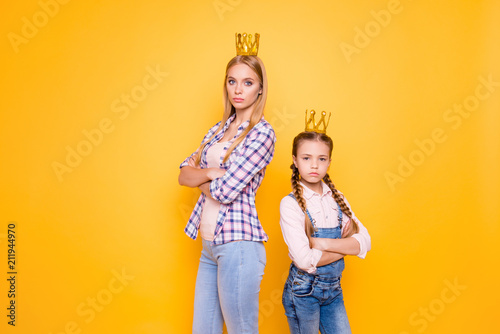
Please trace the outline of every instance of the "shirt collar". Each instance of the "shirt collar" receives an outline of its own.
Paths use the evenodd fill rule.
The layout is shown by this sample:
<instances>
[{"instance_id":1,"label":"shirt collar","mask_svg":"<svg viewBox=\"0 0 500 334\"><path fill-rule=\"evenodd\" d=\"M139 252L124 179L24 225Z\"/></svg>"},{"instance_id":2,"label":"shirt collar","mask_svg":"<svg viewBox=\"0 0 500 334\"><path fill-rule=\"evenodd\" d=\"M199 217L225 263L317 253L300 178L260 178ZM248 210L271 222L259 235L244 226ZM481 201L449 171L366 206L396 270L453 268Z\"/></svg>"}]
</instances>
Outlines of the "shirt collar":
<instances>
[{"instance_id":1,"label":"shirt collar","mask_svg":"<svg viewBox=\"0 0 500 334\"><path fill-rule=\"evenodd\" d=\"M225 124L223 128L223 131L224 133L235 118L236 117L236 113L232 114L234 115L231 115L225 123ZM238 130L238 132L242 131L244 129L249 125L250 121L249 119L241 124L240 125L237 130Z\"/></svg>"},{"instance_id":2,"label":"shirt collar","mask_svg":"<svg viewBox=\"0 0 500 334\"><path fill-rule=\"evenodd\" d=\"M318 196L322 197L326 195L331 196L332 193L330 188L322 181L321 180L322 188L322 193L321 195L317 193L310 189L301 182L300 183L303 187L303 196L304 198L309 200L310 199L314 196Z\"/></svg>"}]
</instances>

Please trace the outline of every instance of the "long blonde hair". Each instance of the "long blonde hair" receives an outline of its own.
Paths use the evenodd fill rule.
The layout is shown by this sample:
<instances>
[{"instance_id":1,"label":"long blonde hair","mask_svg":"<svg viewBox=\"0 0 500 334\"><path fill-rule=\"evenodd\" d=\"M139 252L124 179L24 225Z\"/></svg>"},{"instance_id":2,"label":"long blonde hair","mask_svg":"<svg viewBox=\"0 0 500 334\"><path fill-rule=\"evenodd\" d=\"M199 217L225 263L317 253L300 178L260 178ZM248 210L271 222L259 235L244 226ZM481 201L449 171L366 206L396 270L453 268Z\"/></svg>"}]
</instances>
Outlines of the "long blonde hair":
<instances>
[{"instance_id":1,"label":"long blonde hair","mask_svg":"<svg viewBox=\"0 0 500 334\"><path fill-rule=\"evenodd\" d=\"M325 134L314 132L302 132L294 138L292 150L292 155L296 158L298 146L304 141L310 140L313 141L319 141L325 143L329 148L329 157L331 158L333 147L333 142L330 137ZM339 205L343 213L349 217L353 225L353 230L351 234L345 237L349 237L353 234L359 232L359 227L357 223L353 218L353 214L345 202L343 197L337 189L327 173L323 179L323 180L329 187L332 192L332 196ZM303 188L300 182L300 175L297 167L293 163L290 167L292 170L291 185L292 183L292 191L300 207L304 213L306 213L306 202L303 196ZM314 230L314 228L307 214L305 214L305 230L311 246L311 236Z\"/></svg>"},{"instance_id":2,"label":"long blonde hair","mask_svg":"<svg viewBox=\"0 0 500 334\"><path fill-rule=\"evenodd\" d=\"M254 104L254 108L250 118L250 122L248 126L235 140L228 149L222 162L226 162L234 148L239 145L251 129L258 123L259 123L264 113L264 109L267 98L267 76L263 62L258 56L236 56L227 63L224 80L223 89L224 111L222 120L218 128L214 133L215 134L199 147L196 162L198 165L201 158L201 154L206 144L212 140L215 136L224 126L226 122L236 111L228 97L226 84L229 69L233 66L239 64L244 64L251 68L259 79L260 88L262 89L262 93L257 98Z\"/></svg>"}]
</instances>

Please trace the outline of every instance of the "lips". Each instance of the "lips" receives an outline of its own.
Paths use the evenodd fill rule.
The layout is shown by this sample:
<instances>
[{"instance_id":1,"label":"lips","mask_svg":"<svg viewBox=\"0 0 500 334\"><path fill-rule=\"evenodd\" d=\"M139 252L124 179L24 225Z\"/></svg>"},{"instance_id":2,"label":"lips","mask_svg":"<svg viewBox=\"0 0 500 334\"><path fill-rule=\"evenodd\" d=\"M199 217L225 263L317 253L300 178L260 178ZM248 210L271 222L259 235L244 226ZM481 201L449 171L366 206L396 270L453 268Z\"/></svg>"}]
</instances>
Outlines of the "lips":
<instances>
[{"instance_id":1,"label":"lips","mask_svg":"<svg viewBox=\"0 0 500 334\"><path fill-rule=\"evenodd\" d=\"M242 98L233 98L233 101L236 102L242 102L245 100Z\"/></svg>"},{"instance_id":2,"label":"lips","mask_svg":"<svg viewBox=\"0 0 500 334\"><path fill-rule=\"evenodd\" d=\"M319 176L319 174L317 173L309 173L310 176Z\"/></svg>"}]
</instances>

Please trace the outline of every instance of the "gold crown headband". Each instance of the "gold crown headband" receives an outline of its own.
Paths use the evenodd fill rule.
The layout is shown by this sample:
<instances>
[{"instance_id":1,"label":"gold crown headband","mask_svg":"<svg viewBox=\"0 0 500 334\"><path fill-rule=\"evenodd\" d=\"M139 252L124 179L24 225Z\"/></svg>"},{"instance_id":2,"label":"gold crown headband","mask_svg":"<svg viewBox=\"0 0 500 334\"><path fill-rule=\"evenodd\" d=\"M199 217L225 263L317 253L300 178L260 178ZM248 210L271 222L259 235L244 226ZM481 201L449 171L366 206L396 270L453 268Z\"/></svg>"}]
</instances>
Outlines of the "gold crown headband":
<instances>
[{"instance_id":1,"label":"gold crown headband","mask_svg":"<svg viewBox=\"0 0 500 334\"><path fill-rule=\"evenodd\" d=\"M322 111L322 115L320 121L317 123L315 123L315 110L310 110L310 117L308 120L308 112L306 109L305 118L305 131L308 132L314 132L326 134L326 129L329 123L329 122L331 115L331 111L329 114L328 121L325 122L326 111ZM321 129L320 126L323 125Z\"/></svg>"},{"instance_id":2,"label":"gold crown headband","mask_svg":"<svg viewBox=\"0 0 500 334\"><path fill-rule=\"evenodd\" d=\"M255 39L252 43L252 34L247 35L246 33L240 34L242 33L235 33L236 45L236 55L250 55L257 56L259 47L260 34L256 33L255 35Z\"/></svg>"}]
</instances>

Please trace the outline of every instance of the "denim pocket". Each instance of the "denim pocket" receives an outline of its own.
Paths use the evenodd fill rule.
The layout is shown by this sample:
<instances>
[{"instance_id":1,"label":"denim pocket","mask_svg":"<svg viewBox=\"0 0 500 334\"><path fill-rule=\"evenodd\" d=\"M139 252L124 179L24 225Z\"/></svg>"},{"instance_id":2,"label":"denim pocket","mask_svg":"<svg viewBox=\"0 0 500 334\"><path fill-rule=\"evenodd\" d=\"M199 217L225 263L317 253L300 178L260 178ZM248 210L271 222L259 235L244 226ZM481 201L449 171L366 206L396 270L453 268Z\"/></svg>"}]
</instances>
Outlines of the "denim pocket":
<instances>
[{"instance_id":1,"label":"denim pocket","mask_svg":"<svg viewBox=\"0 0 500 334\"><path fill-rule=\"evenodd\" d=\"M300 297L304 297L309 296L313 293L314 287L314 280L307 277L305 277L295 276L292 282L291 287L291 291L294 296Z\"/></svg>"}]
</instances>

